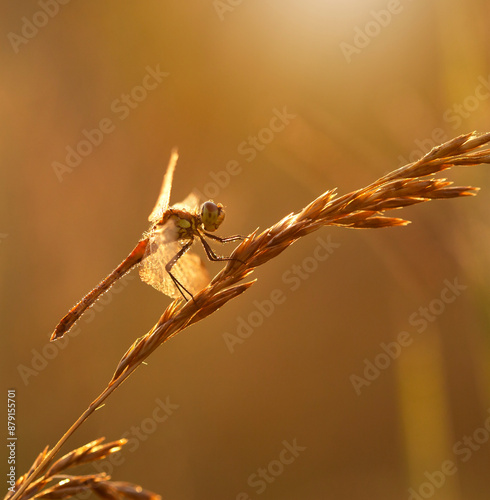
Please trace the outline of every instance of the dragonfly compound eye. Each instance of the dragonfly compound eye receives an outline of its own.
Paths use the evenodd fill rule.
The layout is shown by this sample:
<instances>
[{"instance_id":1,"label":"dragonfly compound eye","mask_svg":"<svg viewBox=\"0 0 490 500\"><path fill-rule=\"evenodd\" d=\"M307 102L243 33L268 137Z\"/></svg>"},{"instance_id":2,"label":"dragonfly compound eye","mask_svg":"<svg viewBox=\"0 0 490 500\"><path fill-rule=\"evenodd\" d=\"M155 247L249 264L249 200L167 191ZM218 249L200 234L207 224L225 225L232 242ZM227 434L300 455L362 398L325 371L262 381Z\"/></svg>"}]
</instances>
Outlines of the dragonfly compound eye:
<instances>
[{"instance_id":1,"label":"dragonfly compound eye","mask_svg":"<svg viewBox=\"0 0 490 500\"><path fill-rule=\"evenodd\" d=\"M201 211L201 221L206 231L216 231L224 219L225 215L225 212L222 204L216 204L210 201L208 201L202 204Z\"/></svg>"}]
</instances>

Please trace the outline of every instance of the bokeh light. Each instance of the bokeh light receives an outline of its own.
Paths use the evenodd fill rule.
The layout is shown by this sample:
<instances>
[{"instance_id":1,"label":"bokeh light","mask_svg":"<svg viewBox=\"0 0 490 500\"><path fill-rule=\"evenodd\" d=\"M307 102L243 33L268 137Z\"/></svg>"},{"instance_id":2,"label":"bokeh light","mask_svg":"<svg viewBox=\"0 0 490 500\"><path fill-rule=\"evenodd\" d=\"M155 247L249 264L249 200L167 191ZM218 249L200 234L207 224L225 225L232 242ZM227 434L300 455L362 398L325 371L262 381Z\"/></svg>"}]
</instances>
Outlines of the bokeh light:
<instances>
[{"instance_id":1,"label":"bokeh light","mask_svg":"<svg viewBox=\"0 0 490 500\"><path fill-rule=\"evenodd\" d=\"M0 235L2 278L3 384L18 391L18 474L22 474L47 444L53 445L109 381L119 360L133 341L151 328L170 301L131 274L80 323L80 335L50 347L48 337L60 317L128 254L145 229L171 149L177 145L180 153L171 201L177 202L194 189L225 204L228 216L219 232L226 235L262 230L334 186L342 193L357 189L461 133L490 130L489 5L482 0L277 1L214 0L122 2L30 1L10 3L2 15L1 149L2 165ZM115 480L130 481L172 499L387 499L487 499L490 485L489 254L490 184L486 165L450 171L447 176L458 184L482 187L476 198L435 202L404 210L402 216L414 221L409 227L367 231L328 228L303 239L254 274L258 281L247 293L159 349L68 442L65 452L101 436L133 439L119 464L105 467ZM384 356L404 331L413 341L387 362ZM155 410L171 403L172 412L162 424L151 420ZM466 287L449 302L441 302L441 294L456 283ZM242 331L244 340L230 348L225 336ZM325 260L312 260L330 241L333 250ZM285 300L268 308L277 290ZM260 468L270 469L271 481L260 478ZM439 473L450 460L453 472ZM213 275L220 265L206 264Z\"/></svg>"}]
</instances>

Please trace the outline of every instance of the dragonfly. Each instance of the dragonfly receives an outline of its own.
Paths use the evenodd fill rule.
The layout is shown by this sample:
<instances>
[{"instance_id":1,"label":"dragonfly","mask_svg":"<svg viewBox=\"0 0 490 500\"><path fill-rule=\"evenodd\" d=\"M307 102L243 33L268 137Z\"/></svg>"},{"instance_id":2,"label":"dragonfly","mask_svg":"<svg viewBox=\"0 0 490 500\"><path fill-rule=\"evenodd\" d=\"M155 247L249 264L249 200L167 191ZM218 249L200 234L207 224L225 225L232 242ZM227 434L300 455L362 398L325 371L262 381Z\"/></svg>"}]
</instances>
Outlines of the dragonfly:
<instances>
[{"instance_id":1,"label":"dragonfly","mask_svg":"<svg viewBox=\"0 0 490 500\"><path fill-rule=\"evenodd\" d=\"M51 336L51 340L60 339L88 309L119 279L135 267L139 265L139 274L141 279L159 291L175 299L181 297L187 301L209 284L210 276L200 257L189 249L196 239L200 241L209 261L228 261L237 259L217 255L208 243L207 238L223 243L233 242L243 240L243 236L220 237L213 234L225 219L224 205L208 200L199 207L198 195L191 193L181 202L168 207L175 168L178 158L177 150L173 150L156 204L148 218L151 223L150 229L144 233L137 245L118 267L75 305L60 321Z\"/></svg>"}]
</instances>

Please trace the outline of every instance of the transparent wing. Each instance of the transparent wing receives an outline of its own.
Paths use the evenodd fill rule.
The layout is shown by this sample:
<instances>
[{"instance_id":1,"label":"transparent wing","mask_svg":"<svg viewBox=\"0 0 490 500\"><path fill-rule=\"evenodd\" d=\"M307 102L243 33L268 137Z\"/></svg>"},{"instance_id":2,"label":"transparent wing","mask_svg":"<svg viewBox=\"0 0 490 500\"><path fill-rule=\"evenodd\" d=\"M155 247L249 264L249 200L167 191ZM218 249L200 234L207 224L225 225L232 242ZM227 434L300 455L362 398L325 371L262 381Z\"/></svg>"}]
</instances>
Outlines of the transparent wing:
<instances>
[{"instance_id":1,"label":"transparent wing","mask_svg":"<svg viewBox=\"0 0 490 500\"><path fill-rule=\"evenodd\" d=\"M177 229L174 222L171 218L166 224L150 235L147 250L140 267L140 276L142 280L161 292L173 298L183 297L164 267L181 250L186 241L177 240ZM204 288L210 282L210 276L199 256L188 250L175 264L170 271L184 288L194 295Z\"/></svg>"},{"instance_id":2,"label":"transparent wing","mask_svg":"<svg viewBox=\"0 0 490 500\"><path fill-rule=\"evenodd\" d=\"M183 209L188 210L192 212L194 212L199 208L199 204L200 200L198 195L196 193L192 192L185 198L185 199L180 202L179 202L172 206L172 208Z\"/></svg>"},{"instance_id":3,"label":"transparent wing","mask_svg":"<svg viewBox=\"0 0 490 500\"><path fill-rule=\"evenodd\" d=\"M164 178L162 184L161 190L158 198L156 204L148 218L149 222L155 222L159 220L167 209L168 208L174 172L175 168L178 158L178 154L177 149L172 149L171 155Z\"/></svg>"}]
</instances>

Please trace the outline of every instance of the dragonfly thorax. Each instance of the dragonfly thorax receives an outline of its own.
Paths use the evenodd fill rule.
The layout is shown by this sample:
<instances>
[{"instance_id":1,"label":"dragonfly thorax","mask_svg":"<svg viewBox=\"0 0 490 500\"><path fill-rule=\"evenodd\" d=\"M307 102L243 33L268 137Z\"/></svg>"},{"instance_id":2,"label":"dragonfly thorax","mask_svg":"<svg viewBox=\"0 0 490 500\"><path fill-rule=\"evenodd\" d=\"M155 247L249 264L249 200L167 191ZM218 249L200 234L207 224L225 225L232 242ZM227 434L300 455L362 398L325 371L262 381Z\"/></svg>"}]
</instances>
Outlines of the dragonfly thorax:
<instances>
[{"instance_id":1,"label":"dragonfly thorax","mask_svg":"<svg viewBox=\"0 0 490 500\"><path fill-rule=\"evenodd\" d=\"M177 159L177 152L173 151L157 202L148 219L152 225L125 260L95 288L73 307L62 319L53 332L51 340L59 338L70 329L77 319L105 292L119 279L134 267L140 265L140 278L161 292L173 298L183 297L186 301L191 299L209 284L210 276L200 258L190 250L196 238L201 242L209 261L233 261L238 259L220 256L213 251L206 238L224 243L242 240L242 236L221 237L210 234L218 228L224 219L225 213L222 205L207 200L198 210L197 196L192 193L183 202L169 207L169 202L174 170Z\"/></svg>"},{"instance_id":2,"label":"dragonfly thorax","mask_svg":"<svg viewBox=\"0 0 490 500\"><path fill-rule=\"evenodd\" d=\"M225 216L224 206L220 203L216 204L212 201L208 201L203 203L201 207L200 219L203 226L206 231L216 231L223 221Z\"/></svg>"}]
</instances>

